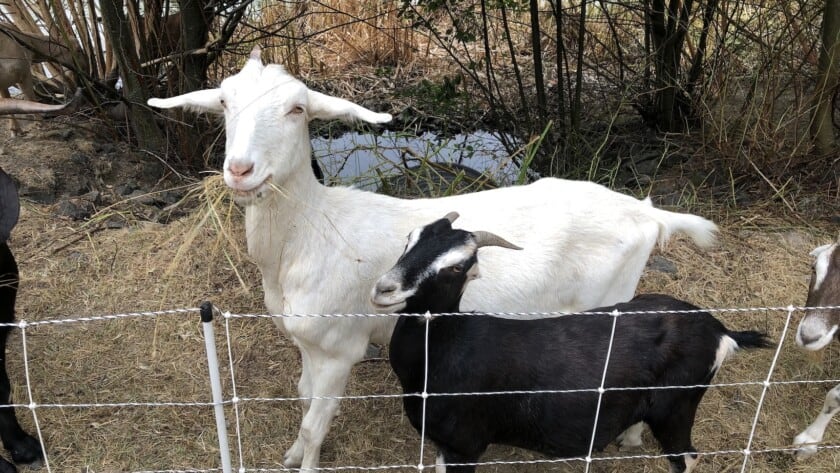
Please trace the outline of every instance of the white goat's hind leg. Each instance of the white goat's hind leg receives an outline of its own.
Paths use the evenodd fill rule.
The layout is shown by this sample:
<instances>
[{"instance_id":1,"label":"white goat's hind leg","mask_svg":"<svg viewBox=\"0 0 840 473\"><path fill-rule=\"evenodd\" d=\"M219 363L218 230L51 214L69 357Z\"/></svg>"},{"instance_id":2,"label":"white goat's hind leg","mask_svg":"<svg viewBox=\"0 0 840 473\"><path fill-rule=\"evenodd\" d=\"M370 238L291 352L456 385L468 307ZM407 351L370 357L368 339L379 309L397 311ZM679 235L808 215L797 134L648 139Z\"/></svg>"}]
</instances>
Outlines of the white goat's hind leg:
<instances>
[{"instance_id":1,"label":"white goat's hind leg","mask_svg":"<svg viewBox=\"0 0 840 473\"><path fill-rule=\"evenodd\" d=\"M619 435L616 439L621 449L628 449L641 447L643 444L642 439L642 435L644 427L644 422L638 422L627 429Z\"/></svg>"},{"instance_id":2,"label":"white goat's hind leg","mask_svg":"<svg viewBox=\"0 0 840 473\"><path fill-rule=\"evenodd\" d=\"M329 430L331 423L337 412L340 402L338 398L344 394L351 369L354 363L340 358L335 359L329 358L317 359L311 354L313 399L310 408L303 419L296 445L299 441L303 447L303 456L300 464L302 473L306 473L318 468L321 446Z\"/></svg>"},{"instance_id":3,"label":"white goat's hind leg","mask_svg":"<svg viewBox=\"0 0 840 473\"><path fill-rule=\"evenodd\" d=\"M799 447L795 453L796 459L804 459L816 453L817 448L816 444L822 441L826 429L833 416L840 412L840 385L837 385L827 393L824 405L821 411L813 422L802 432L795 437L794 444Z\"/></svg>"}]
</instances>

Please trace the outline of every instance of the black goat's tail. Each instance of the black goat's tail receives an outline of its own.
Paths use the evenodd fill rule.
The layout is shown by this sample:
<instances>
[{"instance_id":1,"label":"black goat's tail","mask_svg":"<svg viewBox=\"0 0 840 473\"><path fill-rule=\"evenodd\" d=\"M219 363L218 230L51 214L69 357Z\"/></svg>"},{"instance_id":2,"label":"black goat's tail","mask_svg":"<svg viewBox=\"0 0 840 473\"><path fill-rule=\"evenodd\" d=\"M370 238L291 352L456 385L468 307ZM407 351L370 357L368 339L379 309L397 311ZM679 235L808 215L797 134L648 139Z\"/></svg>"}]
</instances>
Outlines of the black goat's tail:
<instances>
[{"instance_id":1,"label":"black goat's tail","mask_svg":"<svg viewBox=\"0 0 840 473\"><path fill-rule=\"evenodd\" d=\"M766 334L756 331L727 331L720 338L714 362L712 366L712 373L716 372L721 366L726 359L740 349L761 348L770 348L772 345Z\"/></svg>"},{"instance_id":2,"label":"black goat's tail","mask_svg":"<svg viewBox=\"0 0 840 473\"><path fill-rule=\"evenodd\" d=\"M730 331L726 334L733 339L737 344L739 349L760 348L770 348L774 345L765 333L756 331Z\"/></svg>"}]
</instances>

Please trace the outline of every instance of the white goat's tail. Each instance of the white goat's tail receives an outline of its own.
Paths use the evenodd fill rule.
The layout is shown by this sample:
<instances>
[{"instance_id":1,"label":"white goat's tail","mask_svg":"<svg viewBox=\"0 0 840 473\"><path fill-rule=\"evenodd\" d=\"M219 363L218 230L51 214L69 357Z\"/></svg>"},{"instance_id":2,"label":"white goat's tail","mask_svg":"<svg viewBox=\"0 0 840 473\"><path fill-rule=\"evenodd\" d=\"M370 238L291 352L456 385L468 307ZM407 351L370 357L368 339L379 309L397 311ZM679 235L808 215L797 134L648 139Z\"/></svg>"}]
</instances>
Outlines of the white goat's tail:
<instances>
[{"instance_id":1,"label":"white goat's tail","mask_svg":"<svg viewBox=\"0 0 840 473\"><path fill-rule=\"evenodd\" d=\"M660 232L658 240L660 247L665 245L673 233L683 233L690 237L698 246L705 248L713 246L717 240L718 228L716 224L709 220L696 215L684 213L671 212L653 207L650 198L646 198L644 202L649 205L650 216L656 220L660 226Z\"/></svg>"}]
</instances>

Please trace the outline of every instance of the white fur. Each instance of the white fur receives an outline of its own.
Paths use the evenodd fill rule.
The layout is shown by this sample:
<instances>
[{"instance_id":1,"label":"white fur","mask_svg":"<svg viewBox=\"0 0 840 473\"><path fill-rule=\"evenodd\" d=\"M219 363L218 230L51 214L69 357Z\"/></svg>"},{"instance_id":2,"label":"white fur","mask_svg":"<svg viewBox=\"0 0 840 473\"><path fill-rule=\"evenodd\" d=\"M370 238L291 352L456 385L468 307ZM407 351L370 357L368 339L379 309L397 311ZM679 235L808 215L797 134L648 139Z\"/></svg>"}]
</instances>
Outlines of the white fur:
<instances>
[{"instance_id":1,"label":"white fur","mask_svg":"<svg viewBox=\"0 0 840 473\"><path fill-rule=\"evenodd\" d=\"M722 366L723 362L738 349L738 343L732 338L725 335L720 339L718 348L716 352L715 360L711 368L711 373L716 373L718 369Z\"/></svg>"},{"instance_id":2,"label":"white fur","mask_svg":"<svg viewBox=\"0 0 840 473\"><path fill-rule=\"evenodd\" d=\"M651 250L673 232L685 232L700 245L710 245L715 239L716 225L701 217L664 211L594 183L545 178L533 184L436 199L404 200L344 187L324 187L315 180L309 165L311 150L308 122L313 119L356 119L376 123L390 121L391 115L375 113L350 102L312 91L276 65L265 66L253 55L241 72L224 80L219 90L197 92L152 103L159 106L176 106L225 113L227 140L224 179L240 203L246 205L247 250L261 270L266 306L271 313L347 313L374 312L369 297L371 288L401 254L407 233L454 210L460 213L459 226L488 230L525 248L517 253L492 247L482 250L482 276L466 290L462 304L464 310L507 311L579 311L631 299ZM397 318L277 318L276 322L300 348L303 366L299 386L300 397L343 396L351 367L362 358L369 342L387 343ZM339 403L333 399L313 399L306 407L298 438L285 457L286 466L318 467L320 448Z\"/></svg>"},{"instance_id":3,"label":"white fur","mask_svg":"<svg viewBox=\"0 0 840 473\"><path fill-rule=\"evenodd\" d=\"M683 473L691 473L696 466L699 461L699 456L695 453L691 454L684 454L686 468Z\"/></svg>"},{"instance_id":4,"label":"white fur","mask_svg":"<svg viewBox=\"0 0 840 473\"><path fill-rule=\"evenodd\" d=\"M795 454L798 459L804 459L816 453L817 449L817 444L822 441L825 431L833 416L840 412L840 385L838 385L827 393L823 408L812 423L803 431L794 438L794 445L800 447L796 450Z\"/></svg>"},{"instance_id":5,"label":"white fur","mask_svg":"<svg viewBox=\"0 0 840 473\"><path fill-rule=\"evenodd\" d=\"M819 289L828 274L830 259L837 245L824 245L812 251L810 255L816 258L814 265L814 290Z\"/></svg>"}]
</instances>

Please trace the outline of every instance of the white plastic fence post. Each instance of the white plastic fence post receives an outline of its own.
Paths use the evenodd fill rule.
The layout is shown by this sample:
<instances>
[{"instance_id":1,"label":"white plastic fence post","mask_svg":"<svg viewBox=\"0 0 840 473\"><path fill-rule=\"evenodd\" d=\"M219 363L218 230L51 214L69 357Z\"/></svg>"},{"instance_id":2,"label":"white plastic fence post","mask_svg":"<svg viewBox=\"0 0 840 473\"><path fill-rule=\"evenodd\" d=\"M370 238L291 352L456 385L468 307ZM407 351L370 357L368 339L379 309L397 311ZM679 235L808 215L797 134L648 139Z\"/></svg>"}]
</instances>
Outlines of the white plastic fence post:
<instances>
[{"instance_id":1,"label":"white plastic fence post","mask_svg":"<svg viewBox=\"0 0 840 473\"><path fill-rule=\"evenodd\" d=\"M228 473L232 472L230 453L222 395L219 367L215 342L215 334L212 322L213 318L213 305L209 302L205 302L201 304L200 311L204 335L208 364L217 431L218 435L221 461L223 472Z\"/></svg>"}]
</instances>

